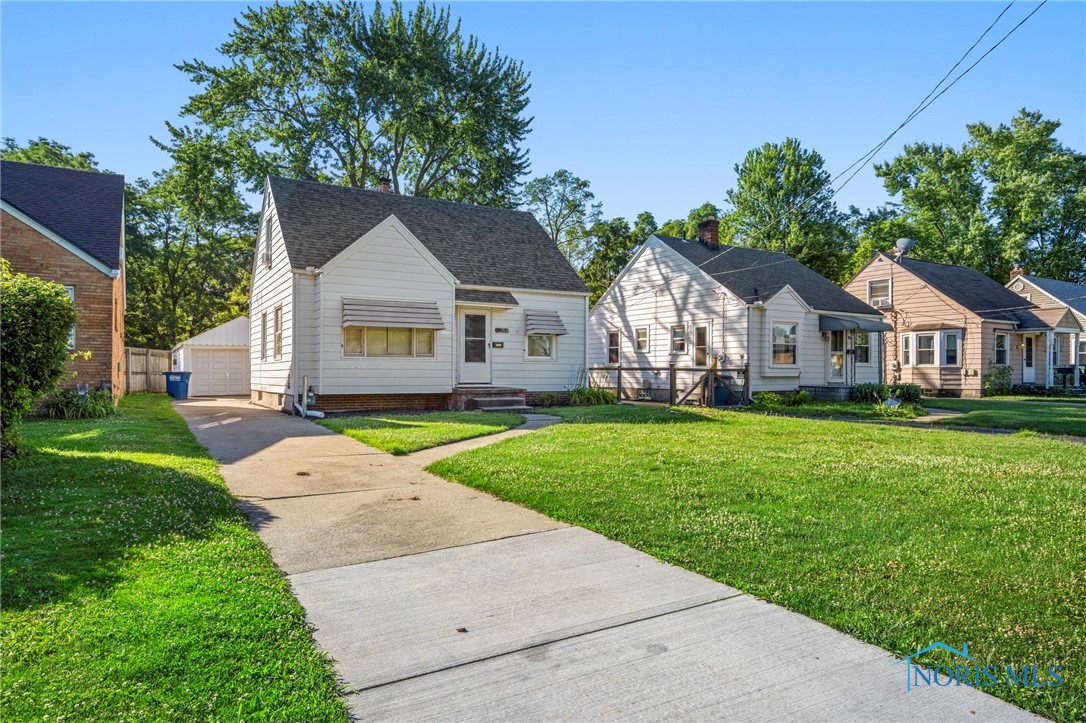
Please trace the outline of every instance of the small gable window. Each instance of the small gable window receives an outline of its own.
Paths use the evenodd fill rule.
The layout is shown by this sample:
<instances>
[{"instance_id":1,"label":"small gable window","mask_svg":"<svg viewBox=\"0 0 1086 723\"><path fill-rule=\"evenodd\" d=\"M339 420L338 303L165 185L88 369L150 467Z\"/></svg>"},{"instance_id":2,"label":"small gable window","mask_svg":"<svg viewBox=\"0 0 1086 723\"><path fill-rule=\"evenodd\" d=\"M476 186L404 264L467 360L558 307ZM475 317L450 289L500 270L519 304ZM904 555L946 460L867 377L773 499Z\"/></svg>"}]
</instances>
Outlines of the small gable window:
<instances>
[{"instance_id":1,"label":"small gable window","mask_svg":"<svg viewBox=\"0 0 1086 723\"><path fill-rule=\"evenodd\" d=\"M868 283L868 304L876 308L886 308L891 306L892 302L891 287L891 283L889 279L882 279L880 280L873 280Z\"/></svg>"}]
</instances>

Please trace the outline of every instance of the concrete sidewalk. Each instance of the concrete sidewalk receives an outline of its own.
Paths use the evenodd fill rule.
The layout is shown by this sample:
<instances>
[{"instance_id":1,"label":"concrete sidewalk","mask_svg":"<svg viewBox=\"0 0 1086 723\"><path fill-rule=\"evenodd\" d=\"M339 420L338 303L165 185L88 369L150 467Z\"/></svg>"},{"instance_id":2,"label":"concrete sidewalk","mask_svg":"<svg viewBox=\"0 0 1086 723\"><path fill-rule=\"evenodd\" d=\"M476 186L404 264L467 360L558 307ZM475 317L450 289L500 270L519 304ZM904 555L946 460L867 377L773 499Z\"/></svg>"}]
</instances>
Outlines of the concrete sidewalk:
<instances>
[{"instance_id":1,"label":"concrete sidewalk","mask_svg":"<svg viewBox=\"0 0 1086 723\"><path fill-rule=\"evenodd\" d=\"M543 720L566 719L697 720L712 718L756 720L1025 720L1032 715L965 686L905 688L906 666L881 649L580 528L566 526L519 507L428 475L416 461L392 457L307 422L231 400L197 400L175 404L199 439L223 464L222 473L288 577L311 622L317 643L334 658L354 716L367 720Z\"/></svg>"}]
</instances>

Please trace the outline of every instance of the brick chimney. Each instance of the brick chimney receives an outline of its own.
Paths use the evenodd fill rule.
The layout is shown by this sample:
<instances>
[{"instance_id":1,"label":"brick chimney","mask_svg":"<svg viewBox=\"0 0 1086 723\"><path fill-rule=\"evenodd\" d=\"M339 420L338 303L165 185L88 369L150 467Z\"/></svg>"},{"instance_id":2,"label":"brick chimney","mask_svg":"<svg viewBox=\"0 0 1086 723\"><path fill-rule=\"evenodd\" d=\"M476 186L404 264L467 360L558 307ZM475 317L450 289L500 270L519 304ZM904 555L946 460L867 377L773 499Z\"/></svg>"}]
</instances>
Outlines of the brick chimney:
<instances>
[{"instance_id":1,"label":"brick chimney","mask_svg":"<svg viewBox=\"0 0 1086 723\"><path fill-rule=\"evenodd\" d=\"M380 178L380 191L384 193L390 192L391 188L391 180L387 175Z\"/></svg>"},{"instance_id":2,"label":"brick chimney","mask_svg":"<svg viewBox=\"0 0 1086 723\"><path fill-rule=\"evenodd\" d=\"M719 220L709 217L701 221L698 226L698 239L709 248L714 249L719 247Z\"/></svg>"},{"instance_id":3,"label":"brick chimney","mask_svg":"<svg viewBox=\"0 0 1086 723\"><path fill-rule=\"evenodd\" d=\"M1019 265L1017 263L1010 273L1009 281L1012 281L1020 276L1025 275L1025 270Z\"/></svg>"}]
</instances>

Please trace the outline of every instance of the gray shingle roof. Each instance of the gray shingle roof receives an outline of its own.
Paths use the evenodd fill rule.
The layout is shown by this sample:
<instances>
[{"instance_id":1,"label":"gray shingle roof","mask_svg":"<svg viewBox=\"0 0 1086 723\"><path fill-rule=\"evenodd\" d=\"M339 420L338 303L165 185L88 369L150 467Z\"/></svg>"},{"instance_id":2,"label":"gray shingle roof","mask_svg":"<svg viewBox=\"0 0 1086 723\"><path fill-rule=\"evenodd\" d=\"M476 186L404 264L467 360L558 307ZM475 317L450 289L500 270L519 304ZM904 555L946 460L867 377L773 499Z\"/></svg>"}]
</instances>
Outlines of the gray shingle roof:
<instances>
[{"instance_id":1,"label":"gray shingle roof","mask_svg":"<svg viewBox=\"0 0 1086 723\"><path fill-rule=\"evenodd\" d=\"M1086 285L1078 284L1039 277L1025 275L1024 278L1055 299L1069 306L1082 314L1086 314Z\"/></svg>"},{"instance_id":2,"label":"gray shingle roof","mask_svg":"<svg viewBox=\"0 0 1086 723\"><path fill-rule=\"evenodd\" d=\"M119 269L119 264L123 218L124 177L116 174L82 171L9 161L0 161L0 198L112 269Z\"/></svg>"},{"instance_id":3,"label":"gray shingle roof","mask_svg":"<svg viewBox=\"0 0 1086 723\"><path fill-rule=\"evenodd\" d=\"M785 254L763 250L723 245L716 249L711 249L699 241L688 241L655 233L656 238L694 264L747 303L768 299L788 284L810 307L819 310L854 314L881 315L878 311L857 299L829 280Z\"/></svg>"},{"instance_id":4,"label":"gray shingle roof","mask_svg":"<svg viewBox=\"0 0 1086 723\"><path fill-rule=\"evenodd\" d=\"M388 217L394 214L462 284L472 285L588 293L587 288L533 216L528 212L479 206L273 177L269 181L290 262L295 269L321 266Z\"/></svg>"},{"instance_id":5,"label":"gray shingle roof","mask_svg":"<svg viewBox=\"0 0 1086 723\"><path fill-rule=\"evenodd\" d=\"M1034 314L1035 305L973 268L952 265L906 257L893 261L960 305L982 318L1014 322L1024 329L1046 328L1050 326Z\"/></svg>"}]
</instances>

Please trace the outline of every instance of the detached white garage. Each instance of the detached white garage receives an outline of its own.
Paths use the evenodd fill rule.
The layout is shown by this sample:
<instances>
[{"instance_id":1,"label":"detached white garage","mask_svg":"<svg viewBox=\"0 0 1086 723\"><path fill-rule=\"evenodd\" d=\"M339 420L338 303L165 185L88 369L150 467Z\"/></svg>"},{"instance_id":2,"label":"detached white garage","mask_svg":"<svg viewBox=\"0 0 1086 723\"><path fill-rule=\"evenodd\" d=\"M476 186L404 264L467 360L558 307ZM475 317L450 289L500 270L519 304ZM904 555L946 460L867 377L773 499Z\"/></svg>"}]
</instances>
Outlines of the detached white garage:
<instances>
[{"instance_id":1,"label":"detached white garage","mask_svg":"<svg viewBox=\"0 0 1086 723\"><path fill-rule=\"evenodd\" d=\"M190 397L244 395L250 395L249 317L239 317L177 344L172 351L172 366L175 371L192 371L188 393Z\"/></svg>"}]
</instances>

